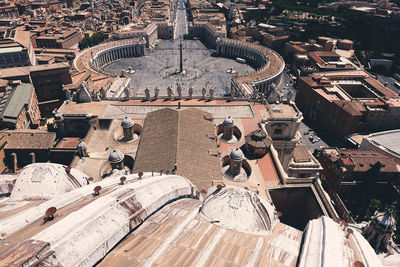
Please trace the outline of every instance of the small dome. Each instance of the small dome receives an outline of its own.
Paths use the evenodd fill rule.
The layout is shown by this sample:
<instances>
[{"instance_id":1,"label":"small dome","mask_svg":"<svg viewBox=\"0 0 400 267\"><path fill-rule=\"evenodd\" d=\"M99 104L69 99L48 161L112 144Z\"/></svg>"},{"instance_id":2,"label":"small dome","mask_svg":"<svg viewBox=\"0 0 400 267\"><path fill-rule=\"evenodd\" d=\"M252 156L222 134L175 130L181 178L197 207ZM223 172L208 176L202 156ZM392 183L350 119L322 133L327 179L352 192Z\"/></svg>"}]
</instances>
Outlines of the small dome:
<instances>
[{"instance_id":1,"label":"small dome","mask_svg":"<svg viewBox=\"0 0 400 267\"><path fill-rule=\"evenodd\" d=\"M77 147L79 150L83 150L87 149L87 146L85 142L81 141L80 142Z\"/></svg>"},{"instance_id":2,"label":"small dome","mask_svg":"<svg viewBox=\"0 0 400 267\"><path fill-rule=\"evenodd\" d=\"M231 158L229 159L236 160L242 160L243 158L243 153L241 149L240 148L236 148L232 150L229 156Z\"/></svg>"},{"instance_id":3,"label":"small dome","mask_svg":"<svg viewBox=\"0 0 400 267\"><path fill-rule=\"evenodd\" d=\"M206 218L227 228L242 232L255 233L263 233L272 231L274 227L279 220L275 215L276 211L272 203L254 191L232 186L225 186L218 190L217 187L213 187L209 188L202 205L201 212Z\"/></svg>"},{"instance_id":4,"label":"small dome","mask_svg":"<svg viewBox=\"0 0 400 267\"><path fill-rule=\"evenodd\" d=\"M108 160L112 163L116 163L120 162L124 159L124 155L120 150L116 149L112 151L109 156Z\"/></svg>"},{"instance_id":5,"label":"small dome","mask_svg":"<svg viewBox=\"0 0 400 267\"><path fill-rule=\"evenodd\" d=\"M396 222L391 212L381 212L376 215L374 219L375 219L377 223L381 225L387 229L392 229L396 226Z\"/></svg>"},{"instance_id":6,"label":"small dome","mask_svg":"<svg viewBox=\"0 0 400 267\"><path fill-rule=\"evenodd\" d=\"M232 127L234 126L234 122L232 118L229 116L226 118L225 119L223 123L224 126L228 126Z\"/></svg>"},{"instance_id":7,"label":"small dome","mask_svg":"<svg viewBox=\"0 0 400 267\"><path fill-rule=\"evenodd\" d=\"M126 117L122 120L121 125L124 128L128 128L133 126L134 124L134 122L128 117Z\"/></svg>"},{"instance_id":8,"label":"small dome","mask_svg":"<svg viewBox=\"0 0 400 267\"><path fill-rule=\"evenodd\" d=\"M279 104L275 104L272 108L271 110L274 112L281 112L281 109Z\"/></svg>"},{"instance_id":9,"label":"small dome","mask_svg":"<svg viewBox=\"0 0 400 267\"><path fill-rule=\"evenodd\" d=\"M273 142L272 141L271 137L267 135L266 134L263 130L259 129L255 131L254 131L245 137L246 143L251 146L255 148L269 148Z\"/></svg>"},{"instance_id":10,"label":"small dome","mask_svg":"<svg viewBox=\"0 0 400 267\"><path fill-rule=\"evenodd\" d=\"M24 167L16 177L16 181L10 197L10 201L29 200L48 200L76 189L87 185L87 175L80 171L73 168L69 169L67 174L67 166L54 163L34 163ZM72 175L74 179L70 179L69 175Z\"/></svg>"}]
</instances>

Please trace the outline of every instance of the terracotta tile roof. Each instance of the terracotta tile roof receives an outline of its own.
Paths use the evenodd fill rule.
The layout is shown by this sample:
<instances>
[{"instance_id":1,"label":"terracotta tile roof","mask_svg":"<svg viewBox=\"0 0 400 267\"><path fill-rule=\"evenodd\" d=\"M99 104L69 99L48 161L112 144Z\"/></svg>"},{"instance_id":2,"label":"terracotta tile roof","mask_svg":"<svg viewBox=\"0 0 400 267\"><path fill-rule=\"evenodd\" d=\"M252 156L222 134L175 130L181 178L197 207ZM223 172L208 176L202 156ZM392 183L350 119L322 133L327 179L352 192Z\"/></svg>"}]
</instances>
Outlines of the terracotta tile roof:
<instances>
[{"instance_id":1,"label":"terracotta tile roof","mask_svg":"<svg viewBox=\"0 0 400 267\"><path fill-rule=\"evenodd\" d=\"M138 172L153 171L158 172L159 170L170 171L174 169L176 163L177 169L176 173L191 180L200 190L210 187L212 180L217 180L221 178L220 160L214 155L209 154L209 151L217 149L216 141L209 137L216 134L215 133L212 121L206 120L204 116L210 116L210 114L196 109L187 109L180 111L167 108L148 113L145 121L136 156L133 172Z\"/></svg>"},{"instance_id":2,"label":"terracotta tile roof","mask_svg":"<svg viewBox=\"0 0 400 267\"><path fill-rule=\"evenodd\" d=\"M358 101L354 101L338 100L334 100L333 103L334 103L342 108L342 110L343 110L349 114L350 114L354 116L361 116L363 111L364 113L365 111L365 109L362 104Z\"/></svg>"},{"instance_id":3,"label":"terracotta tile roof","mask_svg":"<svg viewBox=\"0 0 400 267\"><path fill-rule=\"evenodd\" d=\"M48 70L55 69L66 68L70 69L68 63L55 63L53 64L40 65L30 66L19 67L7 68L1 69L1 71L0 78L5 79L12 77L29 76L31 72Z\"/></svg>"},{"instance_id":4,"label":"terracotta tile roof","mask_svg":"<svg viewBox=\"0 0 400 267\"><path fill-rule=\"evenodd\" d=\"M222 228L206 220L198 214L194 218L190 218L201 202L197 200L183 199L166 206L147 220L136 230L130 234L112 251L100 262L98 266L139 266L154 256L154 266L192 266L196 265L209 266L254 266L284 266L291 267L296 266L296 262L299 255L298 248L300 244L302 235L300 231L284 224L278 223L270 235L255 235ZM157 252L168 243L168 248L158 254ZM173 234L181 229L179 235ZM190 219L189 223L185 222Z\"/></svg>"},{"instance_id":5,"label":"terracotta tile roof","mask_svg":"<svg viewBox=\"0 0 400 267\"><path fill-rule=\"evenodd\" d=\"M365 79L365 83L366 82L375 89L377 89L373 91L378 91L378 95L379 93L382 95L386 97L394 97L398 96L398 94L390 89L381 84L380 82L370 77L369 77Z\"/></svg>"},{"instance_id":6,"label":"terracotta tile roof","mask_svg":"<svg viewBox=\"0 0 400 267\"><path fill-rule=\"evenodd\" d=\"M311 52L307 55L316 63L322 65L326 62L319 57L319 56L314 53Z\"/></svg>"},{"instance_id":7,"label":"terracotta tile roof","mask_svg":"<svg viewBox=\"0 0 400 267\"><path fill-rule=\"evenodd\" d=\"M47 132L39 131L12 131L10 136L7 136L7 143L4 149L45 149L52 148L54 144L56 137L56 133Z\"/></svg>"},{"instance_id":8,"label":"terracotta tile roof","mask_svg":"<svg viewBox=\"0 0 400 267\"><path fill-rule=\"evenodd\" d=\"M298 144L295 148L293 152L293 158L295 162L307 162L312 161L312 158L305 144Z\"/></svg>"},{"instance_id":9,"label":"terracotta tile roof","mask_svg":"<svg viewBox=\"0 0 400 267\"><path fill-rule=\"evenodd\" d=\"M66 149L76 149L80 141L80 138L76 137L67 137L69 138L64 138L59 141L56 146L57 148Z\"/></svg>"},{"instance_id":10,"label":"terracotta tile roof","mask_svg":"<svg viewBox=\"0 0 400 267\"><path fill-rule=\"evenodd\" d=\"M364 172L368 170L375 164L379 161L380 163L384 165L381 169L381 172L399 172L393 159L390 158L378 152L372 151L353 150L347 149L340 149L341 157L342 160L345 165L354 165L354 172Z\"/></svg>"}]
</instances>

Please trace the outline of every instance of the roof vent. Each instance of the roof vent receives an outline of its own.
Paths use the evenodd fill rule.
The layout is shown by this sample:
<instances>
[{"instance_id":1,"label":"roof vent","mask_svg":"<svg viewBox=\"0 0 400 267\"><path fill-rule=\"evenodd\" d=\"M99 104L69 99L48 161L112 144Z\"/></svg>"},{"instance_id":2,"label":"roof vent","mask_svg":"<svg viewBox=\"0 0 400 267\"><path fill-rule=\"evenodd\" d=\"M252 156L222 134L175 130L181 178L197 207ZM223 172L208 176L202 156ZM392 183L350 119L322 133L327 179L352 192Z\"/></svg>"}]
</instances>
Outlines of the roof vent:
<instances>
[{"instance_id":1,"label":"roof vent","mask_svg":"<svg viewBox=\"0 0 400 267\"><path fill-rule=\"evenodd\" d=\"M101 186L97 186L94 188L94 192L93 196L98 196L101 189Z\"/></svg>"},{"instance_id":2,"label":"roof vent","mask_svg":"<svg viewBox=\"0 0 400 267\"><path fill-rule=\"evenodd\" d=\"M48 221L50 221L54 219L54 214L56 213L57 209L56 207L50 207L50 208L46 210L45 215L45 216L44 220L42 224L44 224Z\"/></svg>"},{"instance_id":3,"label":"roof vent","mask_svg":"<svg viewBox=\"0 0 400 267\"><path fill-rule=\"evenodd\" d=\"M280 106L278 105L280 104L275 104L272 108L271 110L274 112L280 112L281 110Z\"/></svg>"}]
</instances>

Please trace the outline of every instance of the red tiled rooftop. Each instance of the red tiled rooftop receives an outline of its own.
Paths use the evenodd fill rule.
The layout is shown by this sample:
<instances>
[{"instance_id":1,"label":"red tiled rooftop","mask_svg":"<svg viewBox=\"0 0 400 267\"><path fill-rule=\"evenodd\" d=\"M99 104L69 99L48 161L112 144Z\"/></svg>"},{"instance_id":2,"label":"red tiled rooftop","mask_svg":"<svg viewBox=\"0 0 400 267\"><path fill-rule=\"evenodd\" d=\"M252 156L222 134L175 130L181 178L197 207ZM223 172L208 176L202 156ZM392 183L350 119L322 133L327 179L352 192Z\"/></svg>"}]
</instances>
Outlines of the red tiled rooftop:
<instances>
[{"instance_id":1,"label":"red tiled rooftop","mask_svg":"<svg viewBox=\"0 0 400 267\"><path fill-rule=\"evenodd\" d=\"M384 96L387 97L394 97L398 96L398 94L383 85L378 81L370 77L369 77L365 79L365 83L366 82L371 86L374 88Z\"/></svg>"},{"instance_id":2,"label":"red tiled rooftop","mask_svg":"<svg viewBox=\"0 0 400 267\"><path fill-rule=\"evenodd\" d=\"M78 144L79 144L80 140L80 138L74 137L67 137L69 138L64 138L60 140L56 146L56 148L65 149L76 149Z\"/></svg>"}]
</instances>

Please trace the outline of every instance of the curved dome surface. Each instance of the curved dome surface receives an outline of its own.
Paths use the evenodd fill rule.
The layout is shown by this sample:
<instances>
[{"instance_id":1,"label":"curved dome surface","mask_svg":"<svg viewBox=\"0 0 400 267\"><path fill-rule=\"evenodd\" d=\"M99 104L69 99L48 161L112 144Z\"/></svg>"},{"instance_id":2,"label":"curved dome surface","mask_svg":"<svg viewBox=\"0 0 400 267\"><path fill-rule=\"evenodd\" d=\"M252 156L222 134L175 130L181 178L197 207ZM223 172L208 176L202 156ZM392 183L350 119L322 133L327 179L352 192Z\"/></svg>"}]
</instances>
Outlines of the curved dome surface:
<instances>
[{"instance_id":1,"label":"curved dome surface","mask_svg":"<svg viewBox=\"0 0 400 267\"><path fill-rule=\"evenodd\" d=\"M255 192L251 190L247 190L243 188L231 186L226 186L219 189L212 187L209 189L206 197L203 203L201 213L211 221L219 224L227 228L242 232L251 233L265 233L270 232L278 221L278 219L275 215L275 208L272 203Z\"/></svg>"},{"instance_id":2,"label":"curved dome surface","mask_svg":"<svg viewBox=\"0 0 400 267\"><path fill-rule=\"evenodd\" d=\"M59 195L73 190L80 187L87 185L87 175L78 170L71 168L69 174L68 174L64 165L52 163L34 163L36 164L31 164L23 168L21 172L17 176L16 183L11 193L10 200L47 200Z\"/></svg>"},{"instance_id":3,"label":"curved dome surface","mask_svg":"<svg viewBox=\"0 0 400 267\"><path fill-rule=\"evenodd\" d=\"M114 149L110 154L108 160L113 163L116 163L122 161L124 159L124 155L120 150L116 149Z\"/></svg>"},{"instance_id":4,"label":"curved dome surface","mask_svg":"<svg viewBox=\"0 0 400 267\"><path fill-rule=\"evenodd\" d=\"M232 160L242 160L244 156L243 157L243 153L241 149L240 148L236 148L232 150L229 156Z\"/></svg>"},{"instance_id":5,"label":"curved dome surface","mask_svg":"<svg viewBox=\"0 0 400 267\"><path fill-rule=\"evenodd\" d=\"M128 128L133 126L134 124L134 122L130 119L132 118L126 117L122 120L121 125L124 128Z\"/></svg>"}]
</instances>

